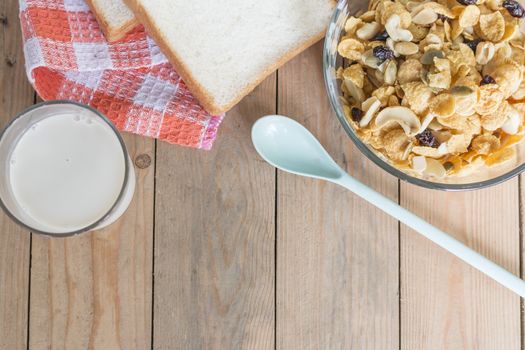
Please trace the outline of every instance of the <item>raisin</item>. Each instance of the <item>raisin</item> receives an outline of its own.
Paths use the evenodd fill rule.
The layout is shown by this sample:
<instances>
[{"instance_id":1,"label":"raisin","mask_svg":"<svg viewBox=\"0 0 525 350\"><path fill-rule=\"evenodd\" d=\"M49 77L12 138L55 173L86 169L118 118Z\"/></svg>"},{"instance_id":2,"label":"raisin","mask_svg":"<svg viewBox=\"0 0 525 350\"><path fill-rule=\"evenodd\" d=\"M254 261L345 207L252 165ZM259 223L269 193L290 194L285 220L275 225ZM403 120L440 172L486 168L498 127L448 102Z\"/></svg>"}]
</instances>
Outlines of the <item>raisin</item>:
<instances>
[{"instance_id":1,"label":"raisin","mask_svg":"<svg viewBox=\"0 0 525 350\"><path fill-rule=\"evenodd\" d=\"M352 120L356 122L360 122L360 119L361 121L363 115L363 111L360 109L356 107L353 107L351 110L351 114Z\"/></svg>"},{"instance_id":2,"label":"raisin","mask_svg":"<svg viewBox=\"0 0 525 350\"><path fill-rule=\"evenodd\" d=\"M453 169L454 168L454 164L451 162L448 161L443 164L443 165L446 171L449 171Z\"/></svg>"},{"instance_id":3,"label":"raisin","mask_svg":"<svg viewBox=\"0 0 525 350\"><path fill-rule=\"evenodd\" d=\"M481 41L480 39L475 39L473 40L464 40L464 44L465 44L471 49L475 52L478 45Z\"/></svg>"},{"instance_id":4,"label":"raisin","mask_svg":"<svg viewBox=\"0 0 525 350\"><path fill-rule=\"evenodd\" d=\"M525 11L524 9L517 1L513 0L505 0L502 5L505 9L507 9L510 15L517 18L523 18L525 15Z\"/></svg>"},{"instance_id":5,"label":"raisin","mask_svg":"<svg viewBox=\"0 0 525 350\"><path fill-rule=\"evenodd\" d=\"M457 0L457 2L465 6L472 5L476 4L477 2L477 0Z\"/></svg>"},{"instance_id":6,"label":"raisin","mask_svg":"<svg viewBox=\"0 0 525 350\"><path fill-rule=\"evenodd\" d=\"M429 129L426 129L421 133L415 136L421 145L429 147L436 148L440 145L438 141Z\"/></svg>"},{"instance_id":7,"label":"raisin","mask_svg":"<svg viewBox=\"0 0 525 350\"><path fill-rule=\"evenodd\" d=\"M480 87L481 85L492 84L496 84L496 82L494 78L489 75L484 75L480 83Z\"/></svg>"},{"instance_id":8,"label":"raisin","mask_svg":"<svg viewBox=\"0 0 525 350\"><path fill-rule=\"evenodd\" d=\"M380 64L389 59L394 59L394 53L392 50L385 46L376 46L373 50L373 55L379 60Z\"/></svg>"},{"instance_id":9,"label":"raisin","mask_svg":"<svg viewBox=\"0 0 525 350\"><path fill-rule=\"evenodd\" d=\"M449 22L453 19L449 17L448 17L445 15L441 14L437 14L438 18L439 19L440 19L444 22Z\"/></svg>"},{"instance_id":10,"label":"raisin","mask_svg":"<svg viewBox=\"0 0 525 350\"><path fill-rule=\"evenodd\" d=\"M386 30L384 31L379 33L371 40L378 41L385 41L389 36Z\"/></svg>"}]
</instances>

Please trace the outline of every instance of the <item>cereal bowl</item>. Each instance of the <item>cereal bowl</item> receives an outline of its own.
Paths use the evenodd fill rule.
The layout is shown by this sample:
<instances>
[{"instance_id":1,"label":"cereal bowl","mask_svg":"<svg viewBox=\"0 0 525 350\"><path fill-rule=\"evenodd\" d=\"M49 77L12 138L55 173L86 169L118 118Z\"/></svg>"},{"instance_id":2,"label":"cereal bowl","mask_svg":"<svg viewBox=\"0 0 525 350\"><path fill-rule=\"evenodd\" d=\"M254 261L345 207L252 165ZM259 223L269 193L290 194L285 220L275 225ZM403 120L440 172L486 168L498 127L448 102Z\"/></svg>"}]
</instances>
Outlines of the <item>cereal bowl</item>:
<instances>
[{"instance_id":1,"label":"cereal bowl","mask_svg":"<svg viewBox=\"0 0 525 350\"><path fill-rule=\"evenodd\" d=\"M328 96L337 117L348 135L362 153L381 168L400 179L425 188L455 191L478 189L498 184L519 174L525 169L525 141L521 140L524 132L522 111L518 109L520 117L519 126L512 135L508 135L499 128L493 127L483 119L477 134L470 135L463 154L450 153L443 157L435 156L422 156L418 153L412 154L410 160L401 164L393 160L381 150L364 141L350 112L355 112L345 97L347 93L341 79L341 67L349 61L357 62L364 59L350 56L343 58L338 52L338 47L346 35L345 26L349 18L367 11L369 2L365 0L350 1L340 0L328 28L323 53L324 75ZM385 106L383 110L388 109L388 113L375 113L373 124L379 126L385 124L382 120L387 119L399 123L397 134L404 130L407 135L412 127L410 123L413 113L407 110L407 105L404 100L397 104ZM438 153L438 148L433 149L424 146L430 146L425 136L429 136L432 140L436 133L433 129L423 127L425 116L417 115L416 128L421 128L417 133L412 130L409 147L411 152L426 150ZM431 102L447 110L452 102L447 100L448 94L462 94L462 86L451 86L460 80L452 77L449 90L433 90L435 96L440 96ZM435 176L435 172L422 172L414 161L414 157L419 164L419 159L424 158L427 171L437 160L444 169L445 173ZM448 129L448 124L444 122L447 126L439 133L449 135L446 143L449 151L451 151L452 139L456 140L463 136L455 129ZM492 153L483 151L478 147L482 141L494 139L498 138L497 145ZM489 82L480 81L480 85L488 84L483 89L490 98L498 94L489 90L497 84L489 80L484 74L481 79ZM521 103L525 100L516 100L508 93L508 104ZM426 21L427 12L419 15L418 20ZM484 54L484 46L472 49L475 55L477 50ZM408 50L413 48L409 45L400 45L399 49ZM468 46L466 38L464 43L456 44L462 48ZM371 24L360 33L374 29ZM433 119L437 119L434 114L442 111L432 109ZM367 118L365 107L359 113L364 114L363 119ZM462 114L463 110L456 106L456 113ZM499 110L491 114L494 118L500 114ZM479 103L480 93L476 89L476 98ZM499 84L503 86L504 80L498 78ZM451 11L459 13L458 6ZM499 13L506 15L504 11L500 9ZM408 60L407 56L400 63ZM454 167L461 170L455 172ZM476 63L482 70L483 66ZM477 142L471 143L477 137ZM484 115L477 116L484 119ZM435 59L432 64L437 64ZM411 110L413 105L408 105ZM419 147L414 151L414 146ZM468 37L466 32L463 36ZM420 57L422 61L426 58ZM426 71L427 76L431 75ZM389 114L386 119L385 114Z\"/></svg>"}]
</instances>

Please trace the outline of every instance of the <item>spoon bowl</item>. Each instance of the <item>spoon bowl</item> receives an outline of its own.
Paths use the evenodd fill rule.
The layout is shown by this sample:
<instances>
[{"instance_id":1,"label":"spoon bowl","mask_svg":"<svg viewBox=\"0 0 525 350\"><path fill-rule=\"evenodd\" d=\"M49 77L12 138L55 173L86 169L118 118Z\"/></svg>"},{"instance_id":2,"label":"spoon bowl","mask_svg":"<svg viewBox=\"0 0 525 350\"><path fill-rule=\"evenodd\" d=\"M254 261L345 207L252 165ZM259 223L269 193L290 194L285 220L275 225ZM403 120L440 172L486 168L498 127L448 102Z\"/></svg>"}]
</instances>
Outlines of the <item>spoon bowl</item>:
<instances>
[{"instance_id":1,"label":"spoon bowl","mask_svg":"<svg viewBox=\"0 0 525 350\"><path fill-rule=\"evenodd\" d=\"M277 115L271 115L259 119L254 125L252 129L252 140L255 147L258 152L266 161L279 169L299 175L322 179L335 180L341 177L343 172L318 141L307 129L297 122L289 118Z\"/></svg>"}]
</instances>

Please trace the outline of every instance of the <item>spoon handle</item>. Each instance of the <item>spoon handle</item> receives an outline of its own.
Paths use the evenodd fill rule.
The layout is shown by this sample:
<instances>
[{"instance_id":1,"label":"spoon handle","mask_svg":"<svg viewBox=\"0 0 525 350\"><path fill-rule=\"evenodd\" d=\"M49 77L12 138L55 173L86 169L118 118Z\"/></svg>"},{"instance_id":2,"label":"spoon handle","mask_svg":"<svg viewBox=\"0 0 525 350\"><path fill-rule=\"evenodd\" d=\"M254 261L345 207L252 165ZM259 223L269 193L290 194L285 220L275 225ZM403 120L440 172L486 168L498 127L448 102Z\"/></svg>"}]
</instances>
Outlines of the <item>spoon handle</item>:
<instances>
[{"instance_id":1,"label":"spoon handle","mask_svg":"<svg viewBox=\"0 0 525 350\"><path fill-rule=\"evenodd\" d=\"M520 296L525 298L525 282L516 276L500 266L476 252L448 234L440 230L404 208L345 173L342 177L334 181L332 181L348 189L406 225L459 258L514 292Z\"/></svg>"}]
</instances>

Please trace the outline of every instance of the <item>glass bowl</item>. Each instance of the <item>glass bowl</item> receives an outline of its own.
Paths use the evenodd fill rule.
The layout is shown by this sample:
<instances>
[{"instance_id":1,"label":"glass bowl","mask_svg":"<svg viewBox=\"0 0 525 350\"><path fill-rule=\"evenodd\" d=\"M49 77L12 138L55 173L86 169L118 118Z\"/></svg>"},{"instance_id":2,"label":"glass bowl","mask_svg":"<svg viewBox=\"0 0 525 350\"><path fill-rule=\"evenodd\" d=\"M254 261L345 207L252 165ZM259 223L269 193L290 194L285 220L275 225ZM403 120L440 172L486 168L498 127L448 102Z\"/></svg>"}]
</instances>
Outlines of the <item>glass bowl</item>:
<instances>
[{"instance_id":1,"label":"glass bowl","mask_svg":"<svg viewBox=\"0 0 525 350\"><path fill-rule=\"evenodd\" d=\"M525 170L525 141L515 145L516 155L514 160L493 168L483 167L467 176L453 176L440 179L419 177L396 168L381 154L361 141L350 124L346 119L340 99L341 94L340 83L336 78L336 70L343 65L343 58L338 55L337 47L341 37L344 33L344 25L348 17L361 10L366 11L368 4L368 0L340 0L328 27L323 52L324 75L326 87L330 102L337 116L345 131L361 152L382 169L402 180L425 188L454 191L478 189L488 187L510 179Z\"/></svg>"}]
</instances>

